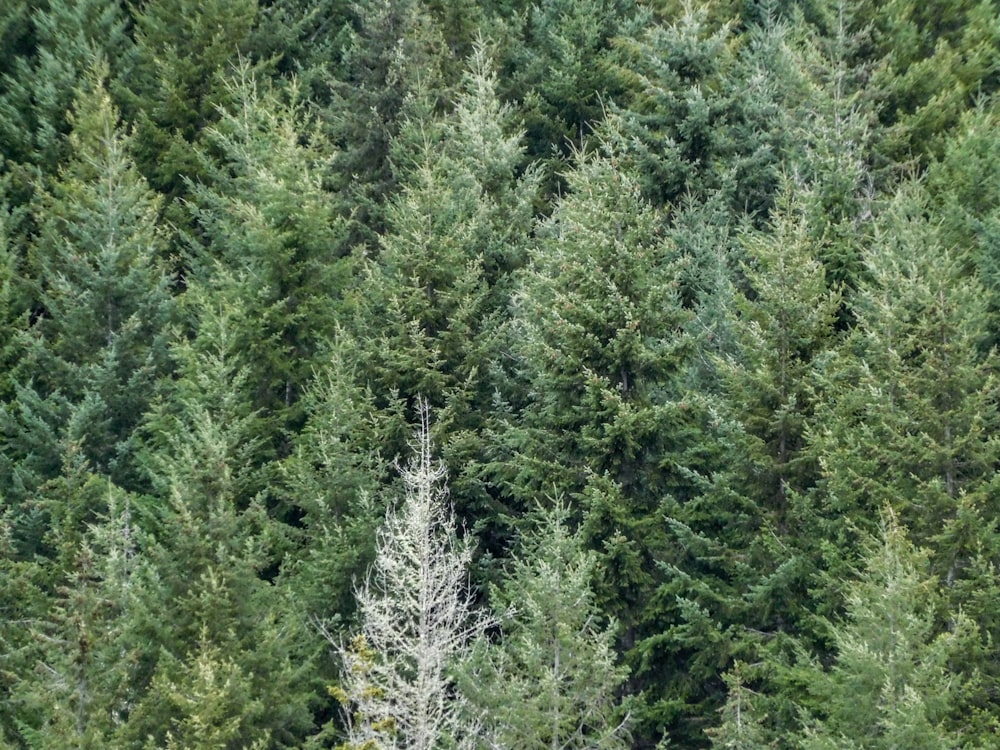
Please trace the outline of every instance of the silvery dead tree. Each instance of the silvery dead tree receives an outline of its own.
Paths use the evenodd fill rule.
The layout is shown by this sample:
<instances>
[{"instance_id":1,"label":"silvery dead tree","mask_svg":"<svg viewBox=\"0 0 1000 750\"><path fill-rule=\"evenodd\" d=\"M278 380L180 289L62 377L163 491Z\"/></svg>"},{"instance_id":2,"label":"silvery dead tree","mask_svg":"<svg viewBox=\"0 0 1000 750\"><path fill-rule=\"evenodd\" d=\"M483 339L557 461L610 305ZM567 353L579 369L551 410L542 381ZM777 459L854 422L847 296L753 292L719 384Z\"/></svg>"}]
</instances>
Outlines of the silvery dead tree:
<instances>
[{"instance_id":1,"label":"silvery dead tree","mask_svg":"<svg viewBox=\"0 0 1000 750\"><path fill-rule=\"evenodd\" d=\"M448 501L444 467L432 459L428 407L422 403L420 425L409 464L401 470L406 495L399 507L389 509L377 539L376 559L363 585L356 590L360 619L360 631L350 644L335 643L344 666L342 683L335 693L345 709L348 737L344 750L431 750L435 748L470 748L480 745L482 723L454 683L454 669L469 657L472 642L493 622L475 610L469 593L468 570L471 557L470 543L458 539L453 509Z\"/></svg>"}]
</instances>

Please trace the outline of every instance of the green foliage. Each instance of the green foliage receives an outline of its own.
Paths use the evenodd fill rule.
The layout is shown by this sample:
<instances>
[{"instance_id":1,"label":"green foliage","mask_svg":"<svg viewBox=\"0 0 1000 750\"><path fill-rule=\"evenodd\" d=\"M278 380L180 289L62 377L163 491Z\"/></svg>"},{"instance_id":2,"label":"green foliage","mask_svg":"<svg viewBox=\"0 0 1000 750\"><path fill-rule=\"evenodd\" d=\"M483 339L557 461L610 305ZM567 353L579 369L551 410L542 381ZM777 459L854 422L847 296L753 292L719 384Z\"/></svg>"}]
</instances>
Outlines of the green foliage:
<instances>
[{"instance_id":1,"label":"green foliage","mask_svg":"<svg viewBox=\"0 0 1000 750\"><path fill-rule=\"evenodd\" d=\"M27 189L33 167L50 177L70 155L66 136L71 124L67 118L77 95L98 59L117 63L130 46L125 31L125 19L120 4L91 0L76 2L54 1L38 4L29 11L26 3L13 3L6 23L3 49L9 54L3 73L0 100L0 150L9 161L8 170L16 165L28 170L20 175L21 189Z\"/></svg>"},{"instance_id":2,"label":"green foliage","mask_svg":"<svg viewBox=\"0 0 1000 750\"><path fill-rule=\"evenodd\" d=\"M73 156L52 186L39 196L37 211L42 220L26 265L26 287L31 294L32 318L22 317L12 378L17 388L17 400L6 405L2 415L5 445L1 489L12 502L26 502L39 485L58 474L64 445L75 444L94 472L107 474L126 489L140 485L134 461L136 427L167 368L164 332L170 322L172 305L167 280L155 257L164 237L156 222L158 203L131 163L128 137L121 129L97 68L87 88L79 90L71 119L73 129L69 141Z\"/></svg>"},{"instance_id":3,"label":"green foliage","mask_svg":"<svg viewBox=\"0 0 1000 750\"><path fill-rule=\"evenodd\" d=\"M196 286L187 292L199 322L199 336L190 342L180 338L172 347L180 378L148 417L144 457L156 501L149 509L147 522L153 537L146 553L156 572L155 585L145 592L144 604L159 617L145 624L147 639L158 646L148 691L137 704L128 731L130 739L165 746L216 742L221 735L245 746L269 736L268 747L287 747L311 724L308 704L315 686L306 677L312 657L306 614L289 605L282 590L265 578L274 574L284 542L281 526L267 516L261 470L266 441L243 384L249 373L240 363L231 312Z\"/></svg>"},{"instance_id":4,"label":"green foliage","mask_svg":"<svg viewBox=\"0 0 1000 750\"><path fill-rule=\"evenodd\" d=\"M260 90L250 68L244 64L226 84L229 106L219 112L219 122L205 131L203 161L207 183L192 186L189 210L205 247L196 249L187 280L204 285L229 310L233 352L249 370L247 385L254 384L246 397L271 423L273 447L284 452L285 430L300 427L302 419L298 401L317 364L321 343L339 313L337 302L350 278L351 264L345 248L343 222L337 217L325 184L329 169L329 144L319 135L292 89L288 104L277 95Z\"/></svg>"},{"instance_id":5,"label":"green foliage","mask_svg":"<svg viewBox=\"0 0 1000 750\"><path fill-rule=\"evenodd\" d=\"M927 573L927 553L912 546L891 511L885 515L879 536L865 545L865 568L848 587L846 617L830 627L837 656L829 670L814 662L804 665L810 700L798 746L806 750L825 748L951 748L968 746L961 733L949 729L946 720L962 688L962 679L950 669L949 662L965 641L976 638L976 626L959 612L951 615L949 629L942 631L936 627L936 611L939 605L936 580Z\"/></svg>"},{"instance_id":6,"label":"green foliage","mask_svg":"<svg viewBox=\"0 0 1000 750\"><path fill-rule=\"evenodd\" d=\"M194 148L205 129L216 121L218 104L227 101L221 85L247 44L257 16L257 0L161 0L132 7L135 45L122 69L116 94L121 98L126 115L136 124L136 159L143 174L157 190L173 198L185 193L185 179L194 179L202 174Z\"/></svg>"},{"instance_id":7,"label":"green foliage","mask_svg":"<svg viewBox=\"0 0 1000 750\"><path fill-rule=\"evenodd\" d=\"M833 343L835 317L840 301L838 291L830 291L825 271L810 237L807 211L811 197L802 186L787 181L767 233L749 230L743 235L747 260L743 267L746 288L733 305L736 352L720 365L726 399L736 416L755 440L757 457L747 489L769 511L776 529L787 529L790 492L807 489L816 478L814 461L805 450L804 427L816 401L811 382L812 361Z\"/></svg>"},{"instance_id":8,"label":"green foliage","mask_svg":"<svg viewBox=\"0 0 1000 750\"><path fill-rule=\"evenodd\" d=\"M947 538L963 507L978 508L992 518L992 469L997 449L992 426L998 417L992 383L997 375L994 355L982 356L979 344L987 332L984 293L975 280L964 276L956 259L939 244L936 228L921 217L922 195L911 187L894 197L879 221L867 261L872 281L861 290L855 310L858 323L846 347L823 367L825 406L817 416L814 440L826 474L824 491L847 509L867 515L886 504L896 509L920 545ZM938 568L936 572L951 579L957 571ZM962 555L949 544L950 554Z\"/></svg>"},{"instance_id":9,"label":"green foliage","mask_svg":"<svg viewBox=\"0 0 1000 750\"><path fill-rule=\"evenodd\" d=\"M569 529L568 509L560 500L550 509L539 508L534 515L533 526L527 527L501 587L494 590L492 598L503 632L496 643L485 647L486 665L466 676L472 685L474 701L484 706L496 747L569 749L574 748L607 749L628 747L627 718L622 719L614 699L627 671L616 663L614 621L603 627L591 586L598 556L584 549L582 535Z\"/></svg>"},{"instance_id":10,"label":"green foliage","mask_svg":"<svg viewBox=\"0 0 1000 750\"><path fill-rule=\"evenodd\" d=\"M1000 305L1000 160L996 100L1000 38L996 0L654 0L245 0L9 1L0 6L0 495L0 747L303 748L423 745L502 747L992 747L1000 727L1000 620L996 330ZM445 508L431 463L399 476L391 469L428 401L437 417L420 435L439 444L457 517L440 516L443 535L422 535L407 506L416 496ZM438 597L413 608L414 579L392 578L417 536L444 562ZM474 665L467 647L489 594L511 617L491 628ZM462 610L428 641L411 624ZM356 591L355 578L373 564L369 586Z\"/></svg>"},{"instance_id":11,"label":"green foliage","mask_svg":"<svg viewBox=\"0 0 1000 750\"><path fill-rule=\"evenodd\" d=\"M524 113L528 153L536 159L550 159L554 153L568 156L573 149L583 149L585 138L603 118L605 106L625 93L625 82L614 48L618 36L631 36L647 22L646 15L633 0L545 0L526 8L523 24L523 40L509 51L504 67L510 71L510 81L506 96L517 102Z\"/></svg>"},{"instance_id":12,"label":"green foliage","mask_svg":"<svg viewBox=\"0 0 1000 750\"><path fill-rule=\"evenodd\" d=\"M331 103L325 111L333 142L340 148L335 165L344 182L338 204L344 214L352 218L352 238L371 245L385 226L382 208L398 187L390 156L391 146L404 121L404 102L419 89L436 102L444 100L449 89L444 64L451 54L439 26L420 0L366 0L355 6L357 20L343 51L342 59L331 85Z\"/></svg>"},{"instance_id":13,"label":"green foliage","mask_svg":"<svg viewBox=\"0 0 1000 750\"><path fill-rule=\"evenodd\" d=\"M866 50L866 57L885 60L869 85L882 104L880 118L883 125L878 151L882 168L914 162L923 167L929 158L940 154L947 138L964 111L970 108L979 96L994 93L998 85L997 64L1000 53L1000 30L997 26L997 7L991 0L940 0L918 3L911 0L896 0L877 6L863 5L864 14L857 22L871 28L871 50Z\"/></svg>"},{"instance_id":14,"label":"green foliage","mask_svg":"<svg viewBox=\"0 0 1000 750\"><path fill-rule=\"evenodd\" d=\"M492 490L479 474L486 450L483 433L492 396L500 386L492 363L501 357L496 331L506 314L513 271L523 265L539 178L534 170L518 174L523 153L520 134L511 131L512 111L497 101L496 79L486 46L480 43L475 49L451 112L437 117L425 92L407 100L408 117L392 147L400 189L385 211L387 230L380 238L376 255L361 267L362 275L353 294L354 310L349 329L358 380L391 409L396 398L410 409L418 397L426 398L436 410L435 432L442 446L442 456L454 470L452 491L459 514L497 534L499 512ZM382 446L387 456L404 452L403 440Z\"/></svg>"}]
</instances>

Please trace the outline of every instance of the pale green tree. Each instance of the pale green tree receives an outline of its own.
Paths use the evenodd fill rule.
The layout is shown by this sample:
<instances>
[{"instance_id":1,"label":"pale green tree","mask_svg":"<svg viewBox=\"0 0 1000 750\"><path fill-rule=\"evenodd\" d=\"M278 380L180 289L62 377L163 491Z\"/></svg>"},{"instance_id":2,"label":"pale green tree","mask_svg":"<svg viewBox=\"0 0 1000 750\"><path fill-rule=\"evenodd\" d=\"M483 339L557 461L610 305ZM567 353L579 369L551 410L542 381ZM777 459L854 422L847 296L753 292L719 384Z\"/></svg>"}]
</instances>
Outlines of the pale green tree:
<instances>
[{"instance_id":1,"label":"pale green tree","mask_svg":"<svg viewBox=\"0 0 1000 750\"><path fill-rule=\"evenodd\" d=\"M585 549L582 534L569 528L569 508L560 500L551 507L536 509L532 526L526 528L502 584L494 590L492 598L503 631L496 641L486 647L484 666L466 677L475 688L474 699L485 708L495 747L549 750L609 750L628 747L627 712L619 706L618 693L628 670L617 663L615 622L604 622L591 587L598 556Z\"/></svg>"}]
</instances>

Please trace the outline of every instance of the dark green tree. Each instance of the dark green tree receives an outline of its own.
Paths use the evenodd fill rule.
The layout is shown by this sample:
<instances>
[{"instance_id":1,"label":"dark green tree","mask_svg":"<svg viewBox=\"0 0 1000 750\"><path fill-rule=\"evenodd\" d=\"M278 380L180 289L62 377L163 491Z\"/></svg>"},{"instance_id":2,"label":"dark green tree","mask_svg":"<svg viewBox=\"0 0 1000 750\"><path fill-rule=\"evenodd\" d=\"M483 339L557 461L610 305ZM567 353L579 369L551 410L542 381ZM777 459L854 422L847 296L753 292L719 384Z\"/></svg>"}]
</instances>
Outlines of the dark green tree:
<instances>
[{"instance_id":1,"label":"dark green tree","mask_svg":"<svg viewBox=\"0 0 1000 750\"><path fill-rule=\"evenodd\" d=\"M123 61L116 91L126 117L136 125L135 148L137 165L152 186L170 199L186 195L186 181L202 176L202 166L195 149L205 129L217 121L219 105L225 103L224 82L241 55L246 52L258 12L258 0L158 0L132 6L134 48ZM171 218L180 222L182 216L171 209Z\"/></svg>"},{"instance_id":2,"label":"dark green tree","mask_svg":"<svg viewBox=\"0 0 1000 750\"><path fill-rule=\"evenodd\" d=\"M995 92L1000 81L997 72L1000 43L996 4L988 0L936 0L932 2L895 0L877 5L860 4L857 28L870 28L870 39L863 58L886 61L876 69L868 87L874 97L880 102L880 120L883 126L878 138L876 169L894 171L902 164L904 170L926 166L930 157L940 155L953 129L964 111L972 107L977 98Z\"/></svg>"},{"instance_id":3,"label":"dark green tree","mask_svg":"<svg viewBox=\"0 0 1000 750\"><path fill-rule=\"evenodd\" d=\"M975 278L967 276L954 254L942 246L938 227L926 219L926 198L917 186L908 185L889 201L876 222L874 241L867 258L871 282L860 289L856 308L857 326L840 354L824 363L819 372L824 398L809 434L824 474L813 503L823 518L818 534L827 540L828 564L835 579L850 559L858 529L869 529L875 509L887 505L907 524L914 541L932 550L930 571L941 580L950 609L967 608L982 634L981 649L995 636L993 617L984 614L997 594L986 561L997 543L994 465L997 460L996 354L991 350L984 354L982 343L988 334L987 297ZM971 682L963 694L970 715L977 715L993 702L984 694L973 695L974 684L988 692L995 671L983 667L978 649L971 649L956 666ZM989 722L974 731L987 734ZM979 672L984 682L971 679Z\"/></svg>"},{"instance_id":4,"label":"dark green tree","mask_svg":"<svg viewBox=\"0 0 1000 750\"><path fill-rule=\"evenodd\" d=\"M146 554L156 580L143 594L143 605L159 616L148 624L143 637L157 647L147 671L148 688L134 706L126 736L129 742L148 747L249 747L260 741L262 747L295 747L312 728L310 702L318 697L319 686L310 678L312 659L319 645L307 616L274 581L286 543L282 525L268 517L263 468L269 448L245 381L252 373L243 362L238 328L233 319L243 313L225 305L209 290L194 283L184 296L197 325L198 335L190 341L179 337L171 347L178 375L144 424L144 460L153 490L145 521L151 537Z\"/></svg>"},{"instance_id":5,"label":"dark green tree","mask_svg":"<svg viewBox=\"0 0 1000 750\"><path fill-rule=\"evenodd\" d=\"M731 21L715 19L708 4L685 3L675 16L662 18L621 43L631 76L629 100L618 103L625 140L621 154L634 160L647 198L657 206L678 203L688 193L701 201L720 191L730 212L763 218L769 211L779 184L778 166L783 155L794 151L789 103L801 95L801 76L785 44L786 27L772 16L739 34Z\"/></svg>"},{"instance_id":6,"label":"dark green tree","mask_svg":"<svg viewBox=\"0 0 1000 750\"><path fill-rule=\"evenodd\" d=\"M134 489L141 484L134 464L135 430L168 367L164 337L173 309L167 280L156 259L164 237L156 223L158 202L134 168L129 153L130 138L121 129L97 68L87 88L79 90L72 115L71 159L52 186L39 196L36 213L42 220L25 265L25 285L31 297L32 316L23 315L13 376L18 398L6 404L2 413L4 450L0 462L1 490L13 504L29 502L38 486L60 474L64 446L72 441L82 453L94 473L109 475L117 485Z\"/></svg>"},{"instance_id":7,"label":"dark green tree","mask_svg":"<svg viewBox=\"0 0 1000 750\"><path fill-rule=\"evenodd\" d=\"M497 408L492 472L517 509L550 492L562 493L570 505L574 522L581 522L586 543L599 554L595 588L600 609L621 622L620 646L632 672L624 690L642 695L632 710L639 746L653 744L678 714L668 698L680 677L661 635L678 616L674 600L660 601L655 595L665 576L659 563L673 559L676 548L666 520L705 489L702 473L713 460L705 403L687 392L692 338L685 328L691 318L679 300L680 253L661 233L657 214L642 200L637 177L618 165L618 155L610 150L578 155L575 167L566 177L569 189L550 217L538 227L536 244L514 300L514 318L509 331L510 402Z\"/></svg>"},{"instance_id":8,"label":"dark green tree","mask_svg":"<svg viewBox=\"0 0 1000 750\"><path fill-rule=\"evenodd\" d=\"M496 332L506 312L511 286L511 271L523 265L538 180L533 169L519 175L523 149L519 133L510 132L512 113L497 101L496 81L485 45L477 45L452 112L437 117L425 95L408 100L408 119L392 146L401 189L386 209L387 228L372 259L365 264L353 298L356 302L350 326L360 382L390 408L397 397L411 410L418 397L426 398L436 410L435 432L442 446L442 457L454 469L452 491L459 514L473 523L495 524L497 512L491 491L477 474L484 460L483 427L498 383L491 364L500 357ZM394 444L382 446L388 456L404 451L404 431Z\"/></svg>"},{"instance_id":9,"label":"dark green tree","mask_svg":"<svg viewBox=\"0 0 1000 750\"><path fill-rule=\"evenodd\" d=\"M446 71L452 56L440 28L422 0L365 0L355 6L356 19L331 85L331 102L324 112L333 142L337 147L336 169L342 180L338 205L343 214L352 218L351 237L370 246L385 228L384 206L399 186L390 156L392 145L404 121L404 102L419 88L435 103L443 104L450 98Z\"/></svg>"},{"instance_id":10,"label":"dark green tree","mask_svg":"<svg viewBox=\"0 0 1000 750\"><path fill-rule=\"evenodd\" d=\"M928 571L927 552L913 546L891 512L886 512L878 535L864 545L864 568L847 587L845 617L829 624L836 657L829 669L812 660L801 667L809 699L802 732L795 746L807 750L842 748L892 748L939 749L975 746L967 735L948 727L948 713L956 707L964 680L950 668L950 661L969 639L977 638L975 624L960 613L952 613L950 628L941 631L936 623L940 602L937 579Z\"/></svg>"},{"instance_id":11,"label":"dark green tree","mask_svg":"<svg viewBox=\"0 0 1000 750\"><path fill-rule=\"evenodd\" d=\"M99 58L115 65L130 46L125 29L125 15L120 4L93 1L75 2L52 0L28 9L27 3L13 2L6 20L3 47L9 56L2 72L2 92L0 96L0 150L8 161L6 169L16 172L19 191L30 191L39 174L53 178L59 166L71 156L71 146L65 137L72 127L68 118L78 91L84 84Z\"/></svg>"},{"instance_id":12,"label":"dark green tree","mask_svg":"<svg viewBox=\"0 0 1000 750\"><path fill-rule=\"evenodd\" d=\"M20 667L8 700L17 728L18 748L75 748L120 745L120 733L140 692L143 653L150 645L142 641L137 624L143 622L139 593L144 582L140 544L141 534L133 519L131 498L106 480L88 472L86 458L70 449L61 476L42 487L43 500L53 506L103 508L82 531L71 514L66 513L51 533L51 542L59 551L54 560L34 563L39 574L34 579L47 581L45 606L34 610L19 623L30 635L18 650L7 652Z\"/></svg>"},{"instance_id":13,"label":"dark green tree","mask_svg":"<svg viewBox=\"0 0 1000 750\"><path fill-rule=\"evenodd\" d=\"M505 98L515 101L525 118L527 152L531 157L558 165L560 160L552 161L555 156L566 157L575 149L581 149L586 138L603 118L606 105L624 95L627 78L620 69L615 48L618 38L631 36L648 21L648 15L632 0L586 0L578 3L565 0L544 0L524 8L521 38L511 45L503 62Z\"/></svg>"}]
</instances>

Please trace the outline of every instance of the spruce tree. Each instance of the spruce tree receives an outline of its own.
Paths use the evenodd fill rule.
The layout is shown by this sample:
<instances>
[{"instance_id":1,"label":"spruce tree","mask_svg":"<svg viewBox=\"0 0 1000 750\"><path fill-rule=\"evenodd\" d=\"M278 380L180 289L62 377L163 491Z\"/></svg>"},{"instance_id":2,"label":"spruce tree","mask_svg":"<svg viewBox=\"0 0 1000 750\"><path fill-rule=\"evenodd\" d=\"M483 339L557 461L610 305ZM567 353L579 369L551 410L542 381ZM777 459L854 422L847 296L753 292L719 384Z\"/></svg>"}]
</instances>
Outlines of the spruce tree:
<instances>
[{"instance_id":1,"label":"spruce tree","mask_svg":"<svg viewBox=\"0 0 1000 750\"><path fill-rule=\"evenodd\" d=\"M628 747L627 718L620 717L617 704L619 688L627 671L616 663L614 622L602 624L592 587L597 555L585 549L581 533L569 529L568 508L559 500L552 508L539 508L533 515L533 526L527 526L501 585L491 595L503 634L485 648L485 666L466 677L472 685L475 703L484 706L493 746L500 748L612 749Z\"/></svg>"},{"instance_id":2,"label":"spruce tree","mask_svg":"<svg viewBox=\"0 0 1000 750\"><path fill-rule=\"evenodd\" d=\"M385 228L384 205L398 186L390 155L392 143L404 122L404 102L420 87L436 102L447 101L450 87L445 72L450 53L438 25L422 0L365 0L353 6L357 16L331 83L331 101L324 111L331 139L338 148L336 168L342 179L338 205L344 216L351 217L351 239L370 246Z\"/></svg>"},{"instance_id":3,"label":"spruce tree","mask_svg":"<svg viewBox=\"0 0 1000 750\"><path fill-rule=\"evenodd\" d=\"M915 542L931 550L931 572L940 579L950 609L968 608L983 636L954 665L968 678L979 674L962 697L972 706L993 706L988 694L997 675L978 656L995 634L995 619L985 612L994 608L996 592L988 559L997 545L994 465L997 459L996 354L982 345L988 331L986 296L975 278L969 277L954 254L940 244L939 228L926 219L925 198L918 186L907 185L888 202L876 223L875 241L867 258L872 281L860 290L855 312L857 325L841 354L826 361L819 371L824 400L809 434L824 475L813 500L820 535L829 541L824 558L832 576L852 563L851 552L859 530L869 529L876 508L887 505L906 523Z\"/></svg>"},{"instance_id":4,"label":"spruce tree","mask_svg":"<svg viewBox=\"0 0 1000 750\"><path fill-rule=\"evenodd\" d=\"M327 188L331 147L318 133L293 87L286 100L256 80L250 67L243 64L224 85L229 104L218 112L219 122L203 133L204 146L199 150L206 182L192 186L188 209L202 244L194 246L187 278L211 293L230 310L234 350L249 370L245 385L253 384L248 399L270 423L268 438L275 451L287 453L287 431L298 429L303 421L298 400L318 363L323 340L332 331L352 270L342 220L337 216Z\"/></svg>"},{"instance_id":5,"label":"spruce tree","mask_svg":"<svg viewBox=\"0 0 1000 750\"><path fill-rule=\"evenodd\" d=\"M257 16L258 4L255 0L220 1L163 0L131 7L135 45L123 62L116 93L129 120L136 124L136 160L144 176L156 190L171 198L186 195L186 180L196 179L202 174L194 148L206 128L217 120L219 104L225 101L222 88L223 81L246 48Z\"/></svg>"},{"instance_id":6,"label":"spruce tree","mask_svg":"<svg viewBox=\"0 0 1000 750\"><path fill-rule=\"evenodd\" d=\"M9 162L5 167L16 174L19 191L30 191L39 174L54 178L57 170L70 156L70 145L65 137L71 128L67 115L72 109L77 92L85 83L96 61L103 59L114 65L130 46L125 29L125 16L119 4L88 0L77 2L54 0L29 9L26 3L12 3L3 46L10 56L2 72L2 93L0 97L0 151Z\"/></svg>"},{"instance_id":7,"label":"spruce tree","mask_svg":"<svg viewBox=\"0 0 1000 750\"><path fill-rule=\"evenodd\" d=\"M493 394L501 386L491 364L501 357L496 331L507 314L512 272L523 264L538 181L534 169L518 175L524 147L512 124L513 112L498 102L495 77L486 44L477 44L451 113L436 116L429 91L416 94L407 100L407 119L393 144L393 155L401 190L386 209L387 228L372 259L365 263L352 299L355 303L348 330L358 363L356 375L390 411L398 398L410 413L417 397L426 398L439 414L435 424L444 459L454 470L452 488L459 514L492 525L498 514L494 494L477 474L484 460L485 442L483 432ZM382 447L388 456L404 451L400 433L394 443Z\"/></svg>"},{"instance_id":8,"label":"spruce tree","mask_svg":"<svg viewBox=\"0 0 1000 750\"><path fill-rule=\"evenodd\" d=\"M599 553L595 589L601 610L621 622L620 646L632 671L624 690L643 694L634 709L636 735L642 743L653 742L676 717L676 707L669 698L681 676L662 649L670 645L660 636L678 616L673 600L660 601L655 594L664 579L663 562L674 558L676 548L666 521L705 490L704 474L715 463L706 402L688 393L687 378L691 368L689 313L681 306L678 291L681 261L678 250L660 233L657 214L642 200L637 178L617 162L618 154L610 150L582 154L566 179L570 190L536 231L537 240L514 301L514 318L509 328L511 394L495 418L492 473L516 510L549 492L564 494L590 548Z\"/></svg>"},{"instance_id":9,"label":"spruce tree","mask_svg":"<svg viewBox=\"0 0 1000 750\"><path fill-rule=\"evenodd\" d=\"M159 747L215 747L219 741L238 748L263 739L268 747L288 747L300 742L313 724L309 706L320 688L308 678L316 644L311 647L308 617L275 582L286 539L280 524L268 516L264 462L269 450L260 415L248 397L249 368L242 362L238 327L232 321L239 314L196 283L184 295L199 332L191 341L179 336L171 345L178 376L151 411L144 427L143 464L149 476L151 496L144 514L149 535L147 557L156 583L143 592L143 605L160 616L147 624L143 636L158 647L147 673L148 688L136 703L127 732L128 742Z\"/></svg>"},{"instance_id":10,"label":"spruce tree","mask_svg":"<svg viewBox=\"0 0 1000 750\"><path fill-rule=\"evenodd\" d=\"M931 157L940 155L962 113L973 105L977 98L995 92L999 81L996 74L1000 45L996 4L988 0L936 0L932 2L894 1L877 5L861 4L858 26L871 29L870 47L864 51L867 57L886 60L874 73L869 88L880 103L879 111L882 127L878 138L876 168L891 171L926 166Z\"/></svg>"},{"instance_id":11,"label":"spruce tree","mask_svg":"<svg viewBox=\"0 0 1000 750\"><path fill-rule=\"evenodd\" d=\"M156 258L164 237L156 222L158 202L134 168L129 151L130 137L122 130L103 84L103 70L96 68L87 87L79 90L71 119L71 159L52 186L39 197L37 213L43 219L24 269L34 315L22 319L12 380L17 386L17 401L6 404L2 414L4 454L0 462L0 490L15 504L29 502L38 486L60 473L64 445L75 442L93 472L108 475L121 487L135 489L141 484L135 464L135 431L156 390L160 378L168 372L164 335L173 313L167 280Z\"/></svg>"},{"instance_id":12,"label":"spruce tree","mask_svg":"<svg viewBox=\"0 0 1000 750\"><path fill-rule=\"evenodd\" d=\"M914 547L890 510L885 513L877 536L868 541L864 549L864 567L847 588L845 617L829 625L836 657L828 670L815 660L801 666L809 696L803 730L795 745L803 750L851 747L937 749L965 747L970 738L949 727L947 719L963 686L963 678L951 670L950 661L966 642L977 637L975 625L959 612L951 612L949 628L942 631L937 625L937 611L940 605L937 579L928 572L926 551Z\"/></svg>"},{"instance_id":13,"label":"spruce tree","mask_svg":"<svg viewBox=\"0 0 1000 750\"><path fill-rule=\"evenodd\" d=\"M65 748L120 746L122 730L141 691L143 666L151 646L142 639L139 624L144 621L139 593L144 583L141 535L132 514L132 498L104 479L87 472L84 458L78 453L69 455L62 476L42 487L43 497L54 505L103 507L82 532L68 513L51 536L60 553L52 562L35 564L49 588L45 604L20 622L27 625L30 639L21 645L21 652L7 652L19 666L9 699L21 746L29 748Z\"/></svg>"}]
</instances>

